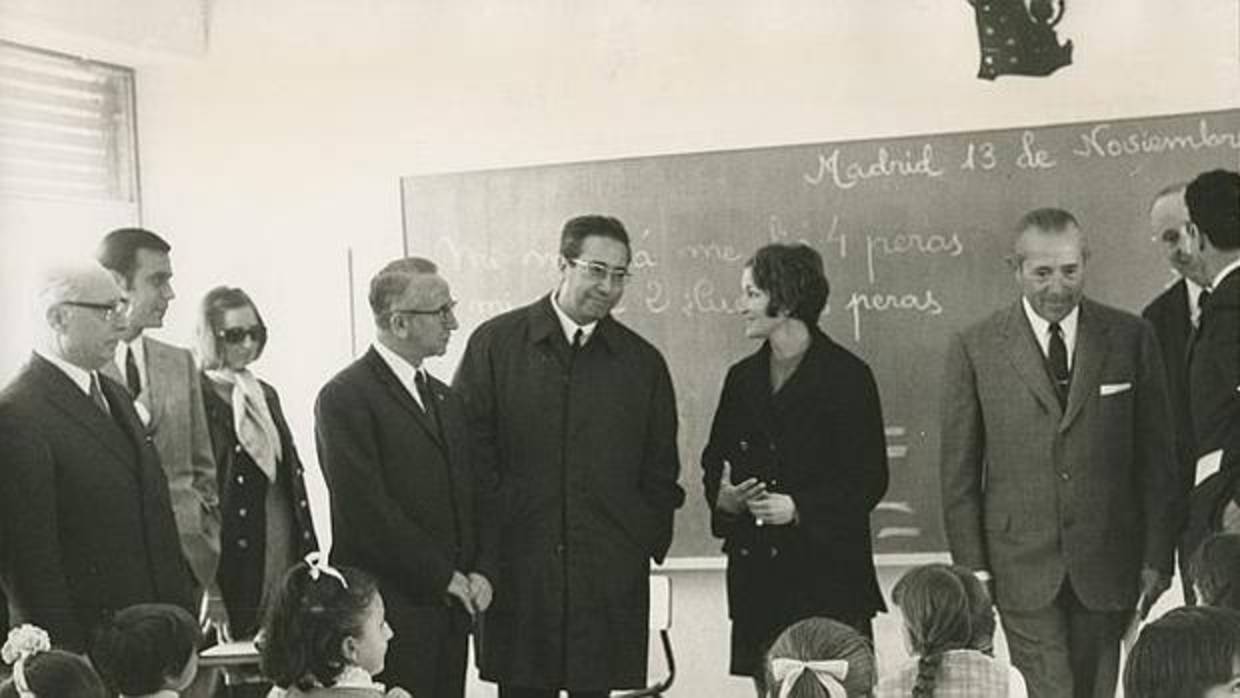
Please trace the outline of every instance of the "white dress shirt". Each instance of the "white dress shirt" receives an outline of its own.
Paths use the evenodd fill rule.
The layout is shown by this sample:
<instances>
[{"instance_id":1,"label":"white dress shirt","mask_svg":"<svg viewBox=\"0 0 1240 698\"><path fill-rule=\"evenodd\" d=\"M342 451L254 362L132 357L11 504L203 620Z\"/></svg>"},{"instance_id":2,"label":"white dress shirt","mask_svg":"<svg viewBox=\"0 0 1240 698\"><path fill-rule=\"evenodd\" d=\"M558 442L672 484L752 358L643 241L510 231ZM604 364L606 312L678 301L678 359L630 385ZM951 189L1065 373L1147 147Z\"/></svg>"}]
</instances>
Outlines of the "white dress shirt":
<instances>
[{"instance_id":1,"label":"white dress shirt","mask_svg":"<svg viewBox=\"0 0 1240 698\"><path fill-rule=\"evenodd\" d=\"M573 337L579 329L582 333L582 341L581 346L585 346L591 338L594 331L597 327L598 321L595 321L583 326L579 325L560 308L556 299L558 293L558 289L551 294L551 303L560 323L567 342L571 346L573 342Z\"/></svg>"},{"instance_id":2,"label":"white dress shirt","mask_svg":"<svg viewBox=\"0 0 1240 698\"><path fill-rule=\"evenodd\" d=\"M1048 349L1050 338L1050 323L1035 312L1032 306L1026 298L1022 297L1022 302L1025 313L1032 327L1040 348L1044 357L1048 356ZM1079 304L1063 318L1059 322L1067 354L1068 368L1070 372L1074 362L1074 353L1079 315Z\"/></svg>"},{"instance_id":3,"label":"white dress shirt","mask_svg":"<svg viewBox=\"0 0 1240 698\"><path fill-rule=\"evenodd\" d=\"M385 361L396 375L399 381L423 411L426 409L416 388L415 379L417 373L422 370L420 364L416 366L380 342L376 341L372 345L381 358Z\"/></svg>"}]
</instances>

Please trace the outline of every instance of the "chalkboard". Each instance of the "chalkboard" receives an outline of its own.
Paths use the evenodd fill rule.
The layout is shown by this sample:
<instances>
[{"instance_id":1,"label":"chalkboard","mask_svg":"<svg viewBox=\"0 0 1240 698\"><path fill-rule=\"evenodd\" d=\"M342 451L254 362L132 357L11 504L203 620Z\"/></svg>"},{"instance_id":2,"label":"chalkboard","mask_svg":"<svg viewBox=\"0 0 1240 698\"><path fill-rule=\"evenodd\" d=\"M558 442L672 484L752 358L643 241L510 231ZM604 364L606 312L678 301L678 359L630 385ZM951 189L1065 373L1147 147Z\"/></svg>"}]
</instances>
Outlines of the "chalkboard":
<instances>
[{"instance_id":1,"label":"chalkboard","mask_svg":"<svg viewBox=\"0 0 1240 698\"><path fill-rule=\"evenodd\" d=\"M1011 246L1010 228L1024 212L1040 206L1061 206L1077 215L1093 249L1086 282L1087 293L1101 301L1136 312L1173 279L1158 246L1151 242L1146 216L1150 197L1163 186L1215 167L1236 168L1240 158L1240 110L970 133L710 152L411 177L402 179L407 251L439 262L459 301L460 332L448 361L458 358L468 332L493 314L531 302L555 286L558 233L567 217L595 211L623 219L632 237L634 277L615 315L661 349L671 368L678 399L682 477L689 501L677 516L672 557L719 556L719 542L710 536L698 463L728 365L754 350L736 314L742 264L756 248L770 241L804 240L823 253L832 290L822 325L829 335L866 360L875 371L883 404L891 472L889 493L872 520L877 553L944 552L937 474L938 409L943 353L950 333L1015 300L1018 290L1003 261Z\"/></svg>"}]
</instances>

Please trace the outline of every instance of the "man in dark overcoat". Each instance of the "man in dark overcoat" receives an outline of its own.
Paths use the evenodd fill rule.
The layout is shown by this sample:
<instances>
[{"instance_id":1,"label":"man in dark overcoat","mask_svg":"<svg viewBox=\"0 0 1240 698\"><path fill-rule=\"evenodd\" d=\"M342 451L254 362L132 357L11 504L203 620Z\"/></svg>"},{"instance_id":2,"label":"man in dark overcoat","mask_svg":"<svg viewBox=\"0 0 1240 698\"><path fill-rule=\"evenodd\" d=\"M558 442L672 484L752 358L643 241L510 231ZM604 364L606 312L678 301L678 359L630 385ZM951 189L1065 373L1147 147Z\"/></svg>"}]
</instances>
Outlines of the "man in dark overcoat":
<instances>
[{"instance_id":1,"label":"man in dark overcoat","mask_svg":"<svg viewBox=\"0 0 1240 698\"><path fill-rule=\"evenodd\" d=\"M648 635L648 574L650 560L662 560L670 545L674 510L683 502L684 492L678 485L677 416L670 374L658 350L609 314L623 294L631 253L628 236L620 220L602 216L581 216L566 222L561 237L558 288L546 297L485 322L471 336L454 384L466 400L476 465L492 479L498 504L494 544L483 547L496 555L478 565L495 586L494 604L484 617L480 659L482 677L499 683L501 698L553 696L562 688L575 697L605 696L610 689L645 685Z\"/></svg>"}]
</instances>

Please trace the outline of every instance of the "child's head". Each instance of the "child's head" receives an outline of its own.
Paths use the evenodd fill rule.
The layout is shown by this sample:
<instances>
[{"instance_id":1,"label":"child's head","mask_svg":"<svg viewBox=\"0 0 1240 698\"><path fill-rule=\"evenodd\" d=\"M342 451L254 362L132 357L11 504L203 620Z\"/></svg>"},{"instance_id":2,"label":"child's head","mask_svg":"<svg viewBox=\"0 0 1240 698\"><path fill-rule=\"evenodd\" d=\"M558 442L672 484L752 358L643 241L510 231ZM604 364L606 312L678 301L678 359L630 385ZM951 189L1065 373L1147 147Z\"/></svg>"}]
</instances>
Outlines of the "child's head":
<instances>
[{"instance_id":1,"label":"child's head","mask_svg":"<svg viewBox=\"0 0 1240 698\"><path fill-rule=\"evenodd\" d=\"M382 671L388 642L392 633L385 620L382 598L372 577L362 571L348 567L332 568L316 561L312 564L298 563L286 573L265 618L262 657L262 671L280 688L295 686L306 691L316 683L330 687L347 666L357 666L373 675Z\"/></svg>"},{"instance_id":2,"label":"child's head","mask_svg":"<svg viewBox=\"0 0 1240 698\"><path fill-rule=\"evenodd\" d=\"M1240 695L1240 612L1230 609L1200 606L1174 609L1144 628L1128 656L1123 678L1124 692L1128 698L1217 698Z\"/></svg>"},{"instance_id":3,"label":"child's head","mask_svg":"<svg viewBox=\"0 0 1240 698\"><path fill-rule=\"evenodd\" d=\"M106 698L107 693L101 680L89 663L81 656L66 651L50 648L50 641L45 632L31 625L23 625L10 630L2 652L4 661L13 665L13 675L0 684L0 698Z\"/></svg>"},{"instance_id":4,"label":"child's head","mask_svg":"<svg viewBox=\"0 0 1240 698\"><path fill-rule=\"evenodd\" d=\"M1191 576L1199 593L1201 604L1224 607L1240 611L1240 533L1217 533L1207 538L1198 548L1190 563Z\"/></svg>"},{"instance_id":5,"label":"child's head","mask_svg":"<svg viewBox=\"0 0 1240 698\"><path fill-rule=\"evenodd\" d=\"M967 595L971 628L971 635L968 647L980 651L993 656L993 640L996 627L996 616L992 600L984 585L969 568L959 565L952 565L948 568L962 584Z\"/></svg>"},{"instance_id":6,"label":"child's head","mask_svg":"<svg viewBox=\"0 0 1240 698\"><path fill-rule=\"evenodd\" d=\"M943 653L950 650L970 648L974 635L969 596L964 583L947 565L931 564L913 568L898 581L893 590L893 600L903 614L907 641L911 650L920 660L913 696L932 695Z\"/></svg>"},{"instance_id":7,"label":"child's head","mask_svg":"<svg viewBox=\"0 0 1240 698\"><path fill-rule=\"evenodd\" d=\"M102 625L96 634L90 655L103 678L111 688L125 696L144 695L167 689L182 691L191 683L197 672L199 645L201 641L200 629L191 614L179 606L168 604L138 604L121 610Z\"/></svg>"},{"instance_id":8,"label":"child's head","mask_svg":"<svg viewBox=\"0 0 1240 698\"><path fill-rule=\"evenodd\" d=\"M838 693L831 693L827 687L836 684L842 686L848 696L869 696L875 683L875 661L871 642L850 626L827 618L815 617L800 621L786 628L773 643L767 653L765 663L766 683L772 696L783 698L834 698Z\"/></svg>"}]
</instances>

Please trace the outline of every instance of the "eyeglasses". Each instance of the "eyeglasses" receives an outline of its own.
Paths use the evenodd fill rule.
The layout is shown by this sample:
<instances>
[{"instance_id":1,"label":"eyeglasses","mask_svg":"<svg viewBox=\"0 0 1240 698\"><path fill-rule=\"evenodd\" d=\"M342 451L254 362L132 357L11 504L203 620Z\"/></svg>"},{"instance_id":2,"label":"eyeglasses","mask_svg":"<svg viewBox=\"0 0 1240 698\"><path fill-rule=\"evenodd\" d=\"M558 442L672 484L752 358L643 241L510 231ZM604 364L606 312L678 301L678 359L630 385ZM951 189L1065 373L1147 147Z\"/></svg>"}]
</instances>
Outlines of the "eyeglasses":
<instances>
[{"instance_id":1,"label":"eyeglasses","mask_svg":"<svg viewBox=\"0 0 1240 698\"><path fill-rule=\"evenodd\" d=\"M566 262L575 267L583 268L591 281L600 283L609 278L618 285L625 285L634 274L625 267L613 267L599 261L588 261L572 258L566 258Z\"/></svg>"},{"instance_id":2,"label":"eyeglasses","mask_svg":"<svg viewBox=\"0 0 1240 698\"><path fill-rule=\"evenodd\" d=\"M128 299L120 299L112 303L104 303L80 301L62 301L62 304L75 307L79 307L102 312L105 321L112 321L123 316L128 308L129 304Z\"/></svg>"},{"instance_id":3,"label":"eyeglasses","mask_svg":"<svg viewBox=\"0 0 1240 698\"><path fill-rule=\"evenodd\" d=\"M1177 227L1164 229L1161 233L1151 236L1151 242L1165 244L1171 246L1178 245L1183 238L1189 235L1188 228L1192 223L1187 222Z\"/></svg>"},{"instance_id":4,"label":"eyeglasses","mask_svg":"<svg viewBox=\"0 0 1240 698\"><path fill-rule=\"evenodd\" d=\"M458 302L454 300L450 300L438 308L430 310L416 309L393 309L388 312L392 315L404 314L417 315L437 315L442 322L447 323L450 318L454 317L454 309Z\"/></svg>"},{"instance_id":5,"label":"eyeglasses","mask_svg":"<svg viewBox=\"0 0 1240 698\"><path fill-rule=\"evenodd\" d=\"M267 338L267 327L260 325L246 327L236 327L228 328L216 331L215 336L228 344L241 344L248 337L258 344L264 344Z\"/></svg>"}]
</instances>

